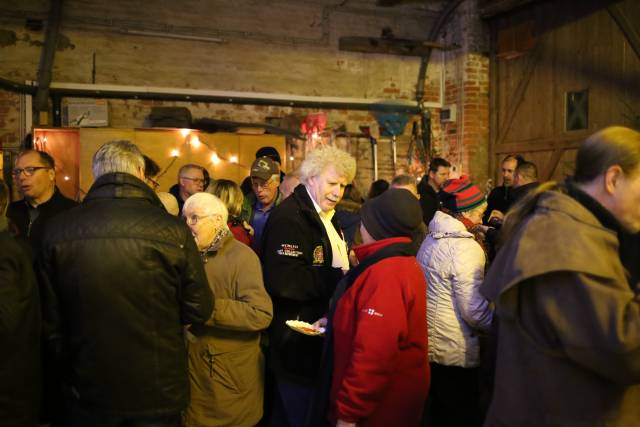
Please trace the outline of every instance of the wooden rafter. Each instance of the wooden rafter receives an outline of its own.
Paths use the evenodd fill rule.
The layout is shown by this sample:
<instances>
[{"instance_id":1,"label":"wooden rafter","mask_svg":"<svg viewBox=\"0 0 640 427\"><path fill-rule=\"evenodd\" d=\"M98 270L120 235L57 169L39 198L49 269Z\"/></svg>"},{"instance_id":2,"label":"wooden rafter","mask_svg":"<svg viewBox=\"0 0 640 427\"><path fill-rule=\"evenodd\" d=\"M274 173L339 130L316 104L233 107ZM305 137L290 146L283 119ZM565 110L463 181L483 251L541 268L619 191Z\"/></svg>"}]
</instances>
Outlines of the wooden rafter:
<instances>
[{"instance_id":1,"label":"wooden rafter","mask_svg":"<svg viewBox=\"0 0 640 427\"><path fill-rule=\"evenodd\" d=\"M607 9L614 21L615 21L637 56L640 58L640 35L637 30L638 26L637 23L633 24L629 21L628 16L623 11L619 4L611 4Z\"/></svg>"},{"instance_id":2,"label":"wooden rafter","mask_svg":"<svg viewBox=\"0 0 640 427\"><path fill-rule=\"evenodd\" d=\"M561 159L565 149L561 148L556 148L553 152L551 157L547 163L541 177L543 181L548 181L551 177L554 171L558 165Z\"/></svg>"},{"instance_id":3,"label":"wooden rafter","mask_svg":"<svg viewBox=\"0 0 640 427\"><path fill-rule=\"evenodd\" d=\"M541 47L542 43L538 42L535 48L529 54L522 77L518 84L513 97L507 108L507 116L502 126L498 131L498 135L496 143L496 148L499 148L502 143L505 139L508 132L512 124L518 109L524 98L525 93L539 59L541 55L542 49Z\"/></svg>"}]
</instances>

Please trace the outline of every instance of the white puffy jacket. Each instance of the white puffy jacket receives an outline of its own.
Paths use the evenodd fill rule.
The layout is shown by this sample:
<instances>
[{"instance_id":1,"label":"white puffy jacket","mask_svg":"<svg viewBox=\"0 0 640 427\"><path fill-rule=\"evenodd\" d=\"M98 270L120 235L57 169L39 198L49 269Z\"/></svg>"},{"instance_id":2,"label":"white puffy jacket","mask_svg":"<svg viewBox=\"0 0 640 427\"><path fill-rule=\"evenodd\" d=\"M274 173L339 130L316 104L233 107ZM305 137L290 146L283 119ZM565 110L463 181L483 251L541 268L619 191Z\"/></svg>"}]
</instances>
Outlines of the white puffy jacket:
<instances>
[{"instance_id":1,"label":"white puffy jacket","mask_svg":"<svg viewBox=\"0 0 640 427\"><path fill-rule=\"evenodd\" d=\"M429 225L429 233L420 248L417 257L427 281L427 314L430 362L449 366L474 367L479 366L479 341L475 331L479 329L486 330L490 327L493 312L488 302L477 290L483 282L486 258L485 253L462 222L438 210Z\"/></svg>"}]
</instances>

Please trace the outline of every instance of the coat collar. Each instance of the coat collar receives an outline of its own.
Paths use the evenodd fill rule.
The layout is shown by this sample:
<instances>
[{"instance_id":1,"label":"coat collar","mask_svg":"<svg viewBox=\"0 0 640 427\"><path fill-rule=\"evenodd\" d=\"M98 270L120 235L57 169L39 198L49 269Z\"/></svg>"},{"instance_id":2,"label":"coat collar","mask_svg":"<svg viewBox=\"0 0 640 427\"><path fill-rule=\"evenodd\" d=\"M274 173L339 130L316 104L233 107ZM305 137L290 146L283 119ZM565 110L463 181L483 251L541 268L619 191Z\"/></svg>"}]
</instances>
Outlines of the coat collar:
<instances>
[{"instance_id":1,"label":"coat collar","mask_svg":"<svg viewBox=\"0 0 640 427\"><path fill-rule=\"evenodd\" d=\"M83 202L92 201L98 199L135 199L144 200L159 207L163 207L161 201L152 189L141 180L130 174L129 173L109 173L101 176L94 182Z\"/></svg>"},{"instance_id":2,"label":"coat collar","mask_svg":"<svg viewBox=\"0 0 640 427\"><path fill-rule=\"evenodd\" d=\"M433 239L452 238L473 238L473 234L468 231L463 222L457 219L452 216L441 211L437 211L429 225L429 234Z\"/></svg>"},{"instance_id":3,"label":"coat collar","mask_svg":"<svg viewBox=\"0 0 640 427\"><path fill-rule=\"evenodd\" d=\"M393 244L400 243L410 243L411 239L408 237L392 237L365 244L360 245L353 248L355 253L358 260L362 260L378 251L383 248Z\"/></svg>"}]
</instances>

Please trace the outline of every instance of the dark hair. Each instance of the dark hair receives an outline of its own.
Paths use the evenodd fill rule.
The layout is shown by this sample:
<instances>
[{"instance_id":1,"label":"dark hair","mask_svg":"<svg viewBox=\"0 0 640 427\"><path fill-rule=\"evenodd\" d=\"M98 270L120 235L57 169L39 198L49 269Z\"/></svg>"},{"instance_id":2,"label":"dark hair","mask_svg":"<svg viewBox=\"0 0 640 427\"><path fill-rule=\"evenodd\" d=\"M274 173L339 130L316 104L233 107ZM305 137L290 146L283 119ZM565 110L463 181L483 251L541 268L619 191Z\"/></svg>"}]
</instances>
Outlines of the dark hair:
<instances>
[{"instance_id":1,"label":"dark hair","mask_svg":"<svg viewBox=\"0 0 640 427\"><path fill-rule=\"evenodd\" d=\"M374 181L371 185L369 189L368 196L369 199L375 198L385 192L389 187L389 182L383 179L379 179L379 180Z\"/></svg>"},{"instance_id":2,"label":"dark hair","mask_svg":"<svg viewBox=\"0 0 640 427\"><path fill-rule=\"evenodd\" d=\"M8 205L9 199L9 193L8 188L2 179L0 179L0 216L4 216Z\"/></svg>"},{"instance_id":3,"label":"dark hair","mask_svg":"<svg viewBox=\"0 0 640 427\"><path fill-rule=\"evenodd\" d=\"M516 168L520 166L521 164L525 162L525 161L524 157L518 154L509 154L502 160L501 164L502 164L509 160L515 160L516 162Z\"/></svg>"},{"instance_id":4,"label":"dark hair","mask_svg":"<svg viewBox=\"0 0 640 427\"><path fill-rule=\"evenodd\" d=\"M437 172L438 168L441 167L451 167L451 164L446 159L437 157L430 160L428 172Z\"/></svg>"},{"instance_id":5,"label":"dark hair","mask_svg":"<svg viewBox=\"0 0 640 427\"><path fill-rule=\"evenodd\" d=\"M32 153L36 153L38 154L41 161L46 167L50 168L55 169L55 161L52 156L45 152L32 149L27 149L18 153L17 158L19 158L27 154Z\"/></svg>"},{"instance_id":6,"label":"dark hair","mask_svg":"<svg viewBox=\"0 0 640 427\"><path fill-rule=\"evenodd\" d=\"M277 149L271 146L266 146L259 148L256 152L256 159L260 158L265 156L270 158L279 164L282 164L281 159Z\"/></svg>"},{"instance_id":7,"label":"dark hair","mask_svg":"<svg viewBox=\"0 0 640 427\"><path fill-rule=\"evenodd\" d=\"M616 126L606 128L590 136L580 145L576 158L576 165L574 179L576 183L587 183L604 174L612 165L618 165L627 175L637 170L640 162L640 132L624 127Z\"/></svg>"},{"instance_id":8,"label":"dark hair","mask_svg":"<svg viewBox=\"0 0 640 427\"><path fill-rule=\"evenodd\" d=\"M538 173L537 166L532 162L528 161L524 161L516 167L515 173L518 175L534 181L538 180Z\"/></svg>"},{"instance_id":9,"label":"dark hair","mask_svg":"<svg viewBox=\"0 0 640 427\"><path fill-rule=\"evenodd\" d=\"M352 184L346 184L343 196L343 200L350 200L354 202L360 203L364 203L361 195L358 189Z\"/></svg>"},{"instance_id":10,"label":"dark hair","mask_svg":"<svg viewBox=\"0 0 640 427\"><path fill-rule=\"evenodd\" d=\"M156 176L160 172L160 168L158 164L153 160L149 157L145 155L143 155L144 160L145 164L145 170L144 174L146 178L151 178Z\"/></svg>"},{"instance_id":11,"label":"dark hair","mask_svg":"<svg viewBox=\"0 0 640 427\"><path fill-rule=\"evenodd\" d=\"M416 179L412 176L405 174L395 176L392 180L391 183L392 186L401 186L412 185L416 185Z\"/></svg>"}]
</instances>

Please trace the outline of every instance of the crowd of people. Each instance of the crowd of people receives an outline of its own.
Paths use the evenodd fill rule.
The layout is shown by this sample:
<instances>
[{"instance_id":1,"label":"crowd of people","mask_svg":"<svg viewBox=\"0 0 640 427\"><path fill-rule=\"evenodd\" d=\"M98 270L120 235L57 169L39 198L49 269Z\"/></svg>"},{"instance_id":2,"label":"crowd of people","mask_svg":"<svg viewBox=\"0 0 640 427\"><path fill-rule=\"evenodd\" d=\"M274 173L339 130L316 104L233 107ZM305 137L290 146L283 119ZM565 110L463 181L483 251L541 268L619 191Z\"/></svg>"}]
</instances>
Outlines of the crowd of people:
<instances>
[{"instance_id":1,"label":"crowd of people","mask_svg":"<svg viewBox=\"0 0 640 427\"><path fill-rule=\"evenodd\" d=\"M22 199L11 202L7 186L0 180L0 426L27 427L48 424L52 427L302 426L636 426L640 417L640 132L624 127L608 127L587 138L577 150L575 173L561 182L539 182L537 165L519 155L508 155L501 163L502 184L486 194L467 175L453 176L448 160L434 157L421 180L406 174L372 182L365 200L355 186L356 160L349 153L329 145L310 151L299 169L284 175L278 152L270 146L259 149L243 184L210 175L205 167L190 163L179 168L176 184L166 192L159 191L157 164L129 141L107 141L92 157L93 184L81 203L67 198L56 187L55 160L46 152L26 149L18 154L11 176Z\"/></svg>"}]
</instances>

